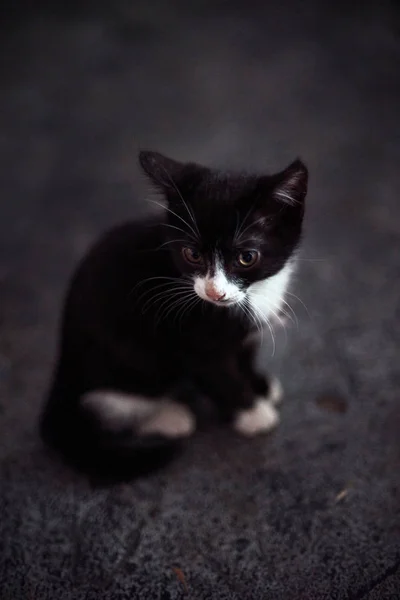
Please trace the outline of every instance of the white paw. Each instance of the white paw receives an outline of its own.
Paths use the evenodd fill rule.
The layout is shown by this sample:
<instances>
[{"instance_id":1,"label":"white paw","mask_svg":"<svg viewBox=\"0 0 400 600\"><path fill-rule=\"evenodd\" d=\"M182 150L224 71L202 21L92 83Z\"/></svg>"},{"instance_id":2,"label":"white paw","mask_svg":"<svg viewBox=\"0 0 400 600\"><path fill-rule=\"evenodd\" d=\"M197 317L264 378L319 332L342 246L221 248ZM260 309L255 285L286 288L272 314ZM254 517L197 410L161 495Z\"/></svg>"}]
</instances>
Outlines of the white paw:
<instances>
[{"instance_id":1,"label":"white paw","mask_svg":"<svg viewBox=\"0 0 400 600\"><path fill-rule=\"evenodd\" d=\"M190 410L183 405L172 402L165 402L161 404L157 413L140 426L140 434L144 435L157 434L172 438L186 437L192 434L195 429L195 419Z\"/></svg>"},{"instance_id":2,"label":"white paw","mask_svg":"<svg viewBox=\"0 0 400 600\"><path fill-rule=\"evenodd\" d=\"M276 427L279 421L279 415L272 403L264 399L258 399L251 409L240 411L236 416L234 423L234 429L241 434L250 437L254 436L258 434L267 432Z\"/></svg>"},{"instance_id":3,"label":"white paw","mask_svg":"<svg viewBox=\"0 0 400 600\"><path fill-rule=\"evenodd\" d=\"M274 378L270 378L270 385L269 392L267 398L268 401L275 406L281 403L283 398L284 392L282 385L279 380L280 379Z\"/></svg>"}]
</instances>

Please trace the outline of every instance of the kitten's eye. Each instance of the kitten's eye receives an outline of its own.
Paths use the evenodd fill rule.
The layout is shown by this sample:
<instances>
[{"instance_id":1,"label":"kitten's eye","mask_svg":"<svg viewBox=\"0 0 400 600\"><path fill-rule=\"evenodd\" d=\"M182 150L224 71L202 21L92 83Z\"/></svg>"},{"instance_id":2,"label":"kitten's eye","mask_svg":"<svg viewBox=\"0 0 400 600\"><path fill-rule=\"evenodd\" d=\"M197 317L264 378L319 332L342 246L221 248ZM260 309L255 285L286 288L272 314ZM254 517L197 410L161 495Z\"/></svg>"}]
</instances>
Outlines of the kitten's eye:
<instances>
[{"instance_id":1,"label":"kitten's eye","mask_svg":"<svg viewBox=\"0 0 400 600\"><path fill-rule=\"evenodd\" d=\"M182 249L182 253L186 261L193 264L198 264L202 263L202 257L201 253L196 250L193 249L188 247L186 247Z\"/></svg>"},{"instance_id":2,"label":"kitten's eye","mask_svg":"<svg viewBox=\"0 0 400 600\"><path fill-rule=\"evenodd\" d=\"M252 266L256 264L256 262L258 262L260 256L258 251L253 250L247 250L240 252L237 257L237 261L239 265L239 266L247 268Z\"/></svg>"}]
</instances>

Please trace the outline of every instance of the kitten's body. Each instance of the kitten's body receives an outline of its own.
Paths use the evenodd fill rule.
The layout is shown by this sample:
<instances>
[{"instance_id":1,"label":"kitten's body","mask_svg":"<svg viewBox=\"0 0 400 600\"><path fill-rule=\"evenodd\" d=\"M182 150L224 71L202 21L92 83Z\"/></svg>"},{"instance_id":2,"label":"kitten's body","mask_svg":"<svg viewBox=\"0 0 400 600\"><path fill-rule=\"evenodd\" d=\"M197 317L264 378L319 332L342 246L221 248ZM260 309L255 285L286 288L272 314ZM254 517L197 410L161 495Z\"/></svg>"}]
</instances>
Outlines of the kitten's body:
<instances>
[{"instance_id":1,"label":"kitten's body","mask_svg":"<svg viewBox=\"0 0 400 600\"><path fill-rule=\"evenodd\" d=\"M222 177L202 167L182 165L151 153L141 155L143 167L167 197L168 209L162 218L127 224L111 231L96 244L81 263L73 279L64 309L61 350L51 392L42 419L42 436L77 466L115 474L144 472L168 457L176 442L193 432L196 420L190 408L193 395L200 393L212 399L224 421L232 421L238 430L249 435L270 429L278 421L267 377L254 370L254 336L262 321L279 311L291 274L294 252L300 238L303 207L278 202L264 214L247 201L258 178ZM245 249L251 244L260 249L257 266L246 270L234 259L231 248L240 233ZM298 192L298 173L304 174L303 166L298 167L282 178L267 182L283 194ZM282 210L287 212L281 238L271 220L282 220ZM264 261L266 230L270 233L268 261ZM197 257L201 243L201 263L194 263ZM245 260L254 258L244 250ZM301 196L306 196L302 179Z\"/></svg>"}]
</instances>

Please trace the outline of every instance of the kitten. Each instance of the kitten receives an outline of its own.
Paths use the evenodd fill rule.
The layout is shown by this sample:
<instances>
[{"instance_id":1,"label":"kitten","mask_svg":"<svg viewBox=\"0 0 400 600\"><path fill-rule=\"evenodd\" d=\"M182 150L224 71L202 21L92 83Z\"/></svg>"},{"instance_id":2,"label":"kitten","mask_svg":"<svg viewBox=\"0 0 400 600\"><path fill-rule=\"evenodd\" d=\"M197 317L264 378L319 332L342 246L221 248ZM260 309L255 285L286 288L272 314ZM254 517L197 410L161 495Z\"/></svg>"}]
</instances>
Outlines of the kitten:
<instances>
[{"instance_id":1,"label":"kitten","mask_svg":"<svg viewBox=\"0 0 400 600\"><path fill-rule=\"evenodd\" d=\"M278 423L277 404L281 388L254 367L258 331L281 309L295 264L296 250L300 244L308 175L304 164L299 159L275 175L248 175L222 172L192 163L180 163L155 152L143 151L139 156L141 166L166 203L161 217L129 223L113 229L98 241L79 265L71 283L64 308L60 352L51 390L41 420L42 437L77 467L99 473L120 476L146 473L170 458L180 442L195 432L196 420L190 405L197 394L207 396L215 405L222 420L230 423L241 434L251 436L268 431Z\"/></svg>"}]
</instances>

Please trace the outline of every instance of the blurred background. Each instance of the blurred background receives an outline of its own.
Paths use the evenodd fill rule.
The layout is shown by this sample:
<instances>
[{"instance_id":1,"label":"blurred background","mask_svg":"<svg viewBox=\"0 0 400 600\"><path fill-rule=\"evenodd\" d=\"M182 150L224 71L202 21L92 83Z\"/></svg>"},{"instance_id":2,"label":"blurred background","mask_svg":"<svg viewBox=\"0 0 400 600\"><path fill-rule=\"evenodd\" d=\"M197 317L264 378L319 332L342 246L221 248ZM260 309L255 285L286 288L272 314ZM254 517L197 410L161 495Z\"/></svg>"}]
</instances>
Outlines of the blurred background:
<instances>
[{"instance_id":1,"label":"blurred background","mask_svg":"<svg viewBox=\"0 0 400 600\"><path fill-rule=\"evenodd\" d=\"M168 573L168 554L180 560L205 548L211 564L191 562L192 580L198 583L193 597L266 598L265 558L268 554L272 598L384 598L399 564L399 405L400 179L400 11L396 1L363 2L179 0L50 2L35 3L21 0L2 4L0 16L0 442L2 502L5 528L0 559L8 597L21 598L35 585L45 586L37 597L47 597L52 566L74 587L74 598L80 598L68 565L76 553L60 526L88 506L87 489L69 476L51 463L37 440L36 419L47 385L56 346L57 327L64 290L73 267L95 237L111 225L148 212L147 185L137 166L138 148L156 149L177 158L224 166L274 171L300 155L310 168L310 187L301 267L291 301L300 325L279 347L276 357L265 356L270 368L283 376L288 398L282 410L283 424L268 444L239 442L221 435L197 438L179 466L128 493L138 513L128 521L146 523L147 516L158 506L158 531L175 532L173 507L179 506L181 550L163 545L148 523L148 539L136 560L144 573L153 559L153 579L144 577L138 589L157 599L154 582L163 581L160 590L179 585ZM116 501L98 492L93 531L103 531L103 509ZM108 569L103 549L92 564L81 559L84 579L92 568ZM268 547L255 557L251 553L257 535L268 526ZM64 544L49 552L48 520ZM345 489L345 513L332 515L335 499ZM241 563L233 553L237 539L245 540ZM127 522L117 516L113 528L127 532ZM216 514L213 526L203 518L211 505ZM256 485L247 468L257 468L260 479ZM50 510L45 501L49 495L59 500ZM253 595L243 596L247 576ZM200 532L201 543L190 536L192 528ZM47 517L35 519L45 505Z\"/></svg>"}]
</instances>

